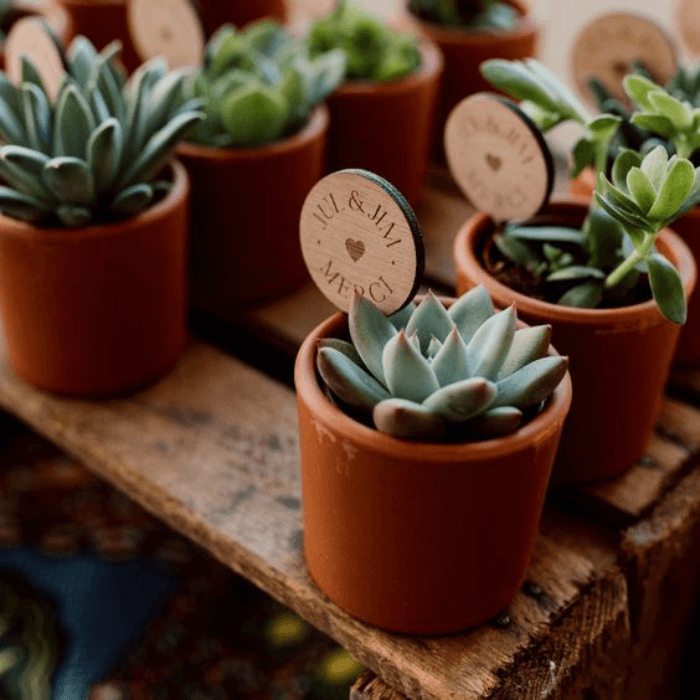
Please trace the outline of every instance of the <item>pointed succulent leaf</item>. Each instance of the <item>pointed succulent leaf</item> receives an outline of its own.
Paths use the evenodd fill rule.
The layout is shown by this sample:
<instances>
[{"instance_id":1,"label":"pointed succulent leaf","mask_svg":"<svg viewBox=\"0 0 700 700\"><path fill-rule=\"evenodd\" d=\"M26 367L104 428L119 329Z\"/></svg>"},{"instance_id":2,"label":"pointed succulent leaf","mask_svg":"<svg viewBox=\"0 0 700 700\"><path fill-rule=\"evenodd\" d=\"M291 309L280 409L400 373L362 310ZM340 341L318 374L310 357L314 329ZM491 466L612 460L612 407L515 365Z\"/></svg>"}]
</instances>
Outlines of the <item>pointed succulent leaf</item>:
<instances>
[{"instance_id":1,"label":"pointed succulent leaf","mask_svg":"<svg viewBox=\"0 0 700 700\"><path fill-rule=\"evenodd\" d=\"M92 76L92 67L97 58L97 52L93 44L86 37L78 35L73 41L70 46L67 56L70 73L77 82L85 89Z\"/></svg>"},{"instance_id":2,"label":"pointed succulent leaf","mask_svg":"<svg viewBox=\"0 0 700 700\"><path fill-rule=\"evenodd\" d=\"M35 64L31 57L25 54L20 55L20 68L19 85L33 84L43 92L45 96L47 95L44 83L38 70L37 69Z\"/></svg>"},{"instance_id":3,"label":"pointed succulent leaf","mask_svg":"<svg viewBox=\"0 0 700 700\"><path fill-rule=\"evenodd\" d=\"M106 102L103 96L96 87L94 83L91 83L91 87L85 92L90 106L96 119L96 123L99 124L112 117Z\"/></svg>"},{"instance_id":4,"label":"pointed succulent leaf","mask_svg":"<svg viewBox=\"0 0 700 700\"><path fill-rule=\"evenodd\" d=\"M94 184L90 170L86 162L78 158L63 156L48 160L44 167L43 174L43 180L45 185L58 200L72 204L93 204L95 200Z\"/></svg>"},{"instance_id":5,"label":"pointed succulent leaf","mask_svg":"<svg viewBox=\"0 0 700 700\"><path fill-rule=\"evenodd\" d=\"M367 412L371 411L376 404L390 397L389 392L362 368L356 364L343 353L332 347L322 347L317 354L317 366L319 373L326 384L337 397L349 405L360 410Z\"/></svg>"},{"instance_id":6,"label":"pointed succulent leaf","mask_svg":"<svg viewBox=\"0 0 700 700\"><path fill-rule=\"evenodd\" d=\"M402 330L386 344L382 356L382 362L384 375L388 389L394 397L403 398L420 403L428 396L439 388L439 384L435 375L428 362L408 338L406 332Z\"/></svg>"},{"instance_id":7,"label":"pointed succulent leaf","mask_svg":"<svg viewBox=\"0 0 700 700\"><path fill-rule=\"evenodd\" d=\"M83 95L73 86L69 86L60 97L54 128L54 156L69 156L77 158L85 158L87 144L91 133L95 126L95 121L88 103Z\"/></svg>"},{"instance_id":8,"label":"pointed succulent leaf","mask_svg":"<svg viewBox=\"0 0 700 700\"><path fill-rule=\"evenodd\" d=\"M233 138L235 143L255 146L274 141L278 139L282 133L286 122L287 105L284 98L275 90L260 83L259 85L251 84L228 97L222 105L219 114L222 122Z\"/></svg>"},{"instance_id":9,"label":"pointed succulent leaf","mask_svg":"<svg viewBox=\"0 0 700 700\"><path fill-rule=\"evenodd\" d=\"M554 243L569 243L577 245L584 245L586 241L586 235L580 230L562 226L525 226L509 225L506 229L508 235L516 237L523 240Z\"/></svg>"},{"instance_id":10,"label":"pointed succulent leaf","mask_svg":"<svg viewBox=\"0 0 700 700\"><path fill-rule=\"evenodd\" d=\"M406 327L411 316L416 308L415 303L411 302L401 309L388 317L391 323L397 330Z\"/></svg>"},{"instance_id":11,"label":"pointed succulent leaf","mask_svg":"<svg viewBox=\"0 0 700 700\"><path fill-rule=\"evenodd\" d=\"M409 340L414 347L418 352L421 352L420 342L417 331L414 331L410 336L406 336L410 339Z\"/></svg>"},{"instance_id":12,"label":"pointed succulent leaf","mask_svg":"<svg viewBox=\"0 0 700 700\"><path fill-rule=\"evenodd\" d=\"M417 307L408 322L405 331L410 335L417 331L422 351L426 352L432 336L443 342L452 328L454 324L451 318L442 303L435 297L433 293L429 292Z\"/></svg>"},{"instance_id":13,"label":"pointed succulent leaf","mask_svg":"<svg viewBox=\"0 0 700 700\"><path fill-rule=\"evenodd\" d=\"M51 121L51 111L49 102L45 94L35 84L29 83L21 86L21 92L24 117L24 124L28 145L32 148L43 153L48 151L50 141Z\"/></svg>"},{"instance_id":14,"label":"pointed succulent leaf","mask_svg":"<svg viewBox=\"0 0 700 700\"><path fill-rule=\"evenodd\" d=\"M589 280L571 288L561 296L557 302L558 305L580 308L596 308L602 299L604 288L604 283L599 280Z\"/></svg>"},{"instance_id":15,"label":"pointed succulent leaf","mask_svg":"<svg viewBox=\"0 0 700 700\"><path fill-rule=\"evenodd\" d=\"M364 363L358 353L353 344L345 340L334 338L326 338L319 340L318 345L319 349L327 347L332 348L343 354L361 368L366 370Z\"/></svg>"},{"instance_id":16,"label":"pointed succulent leaf","mask_svg":"<svg viewBox=\"0 0 700 700\"><path fill-rule=\"evenodd\" d=\"M656 147L645 156L640 166L645 175L648 177L656 191L661 185L665 176L668 160L668 154L666 149L662 144Z\"/></svg>"},{"instance_id":17,"label":"pointed succulent leaf","mask_svg":"<svg viewBox=\"0 0 700 700\"><path fill-rule=\"evenodd\" d=\"M457 423L465 421L477 415L488 408L497 396L497 385L480 377L475 377L450 384L437 390L423 401L423 406L427 409L440 416L450 423Z\"/></svg>"},{"instance_id":18,"label":"pointed succulent leaf","mask_svg":"<svg viewBox=\"0 0 700 700\"><path fill-rule=\"evenodd\" d=\"M434 358L442 347L442 343L434 336L431 340L426 353L426 357L430 360L434 359ZM415 344L420 351L420 341L419 343L417 332L415 332L413 337L415 336L416 340Z\"/></svg>"},{"instance_id":19,"label":"pointed succulent leaf","mask_svg":"<svg viewBox=\"0 0 700 700\"><path fill-rule=\"evenodd\" d=\"M497 386L498 392L492 407L511 406L523 410L536 405L550 395L565 375L568 364L568 358L559 356L550 356L536 360L507 377L498 381Z\"/></svg>"},{"instance_id":20,"label":"pointed succulent leaf","mask_svg":"<svg viewBox=\"0 0 700 700\"><path fill-rule=\"evenodd\" d=\"M680 277L676 269L668 260L655 251L647 260L647 266L649 274L649 279L653 295L664 317L676 324L683 325L686 320L687 312L684 292Z\"/></svg>"},{"instance_id":21,"label":"pointed succulent leaf","mask_svg":"<svg viewBox=\"0 0 700 700\"><path fill-rule=\"evenodd\" d=\"M460 440L487 439L493 439L514 433L522 423L523 412L514 407L498 407L486 411L476 416L460 427L459 432Z\"/></svg>"},{"instance_id":22,"label":"pointed succulent leaf","mask_svg":"<svg viewBox=\"0 0 700 700\"><path fill-rule=\"evenodd\" d=\"M386 381L383 368L382 357L386 344L397 335L397 330L385 316L367 299L359 295L355 294L348 317L349 330L354 346L366 366L375 378L386 386Z\"/></svg>"},{"instance_id":23,"label":"pointed succulent leaf","mask_svg":"<svg viewBox=\"0 0 700 700\"><path fill-rule=\"evenodd\" d=\"M546 276L546 280L550 282L574 280L588 278L604 279L606 275L600 269L591 266L577 265L572 265L555 271Z\"/></svg>"},{"instance_id":24,"label":"pointed succulent leaf","mask_svg":"<svg viewBox=\"0 0 700 700\"><path fill-rule=\"evenodd\" d=\"M160 80L154 87L150 95L150 102L148 110L148 130L151 131L159 124L163 123L177 106L181 93L184 80L184 75L182 71L173 71Z\"/></svg>"},{"instance_id":25,"label":"pointed succulent leaf","mask_svg":"<svg viewBox=\"0 0 700 700\"><path fill-rule=\"evenodd\" d=\"M691 191L695 183L695 169L690 161L679 157L669 168L651 209L647 212L650 219L663 220L673 217L678 209Z\"/></svg>"},{"instance_id":26,"label":"pointed succulent leaf","mask_svg":"<svg viewBox=\"0 0 700 700\"><path fill-rule=\"evenodd\" d=\"M25 194L4 186L0 186L0 212L14 218L33 223L40 223L46 220L49 213L41 201L29 195Z\"/></svg>"},{"instance_id":27,"label":"pointed succulent leaf","mask_svg":"<svg viewBox=\"0 0 700 700\"><path fill-rule=\"evenodd\" d=\"M657 84L645 77L635 74L626 76L623 82L624 89L628 96L644 109L649 110L653 109L653 105L650 99L651 95L662 90Z\"/></svg>"},{"instance_id":28,"label":"pointed succulent leaf","mask_svg":"<svg viewBox=\"0 0 700 700\"><path fill-rule=\"evenodd\" d=\"M0 72L0 103L6 105L12 113L18 114L21 110L21 100L19 88L9 81L9 80L4 73Z\"/></svg>"},{"instance_id":29,"label":"pointed succulent leaf","mask_svg":"<svg viewBox=\"0 0 700 700\"><path fill-rule=\"evenodd\" d=\"M109 192L118 174L122 158L122 131L119 122L114 118L110 118L105 121L91 134L87 148L88 164L92 173L95 189L98 195Z\"/></svg>"},{"instance_id":30,"label":"pointed succulent leaf","mask_svg":"<svg viewBox=\"0 0 700 700\"><path fill-rule=\"evenodd\" d=\"M23 123L24 121L23 112L10 109L0 96L0 137L7 143L18 145L28 145L26 134Z\"/></svg>"},{"instance_id":31,"label":"pointed succulent leaf","mask_svg":"<svg viewBox=\"0 0 700 700\"><path fill-rule=\"evenodd\" d=\"M432 441L439 440L445 435L446 429L445 421L420 404L403 399L390 398L379 403L374 407L373 414L374 424L379 431L399 439L420 440L427 440Z\"/></svg>"},{"instance_id":32,"label":"pointed succulent leaf","mask_svg":"<svg viewBox=\"0 0 700 700\"><path fill-rule=\"evenodd\" d=\"M691 108L687 105L668 94L662 90L649 93L648 98L654 109L670 120L677 129L682 130L689 129L693 123L693 114Z\"/></svg>"},{"instance_id":33,"label":"pointed succulent leaf","mask_svg":"<svg viewBox=\"0 0 700 700\"><path fill-rule=\"evenodd\" d=\"M57 216L62 223L67 226L74 227L84 226L90 223L92 219L92 214L89 209L75 205L61 205L56 211Z\"/></svg>"},{"instance_id":34,"label":"pointed succulent leaf","mask_svg":"<svg viewBox=\"0 0 700 700\"><path fill-rule=\"evenodd\" d=\"M469 343L474 334L483 323L495 313L493 303L484 285L480 284L464 294L448 308L448 313L454 323L457 327L465 343Z\"/></svg>"},{"instance_id":35,"label":"pointed succulent leaf","mask_svg":"<svg viewBox=\"0 0 700 700\"><path fill-rule=\"evenodd\" d=\"M120 192L115 198L109 207L109 211L115 216L121 218L127 218L135 215L144 210L150 205L153 200L153 189L148 183L141 183L131 186Z\"/></svg>"},{"instance_id":36,"label":"pointed succulent leaf","mask_svg":"<svg viewBox=\"0 0 700 700\"><path fill-rule=\"evenodd\" d=\"M515 332L517 319L514 304L508 308L487 319L476 332L467 346L467 350L470 376L489 378L495 378L509 351Z\"/></svg>"},{"instance_id":37,"label":"pointed succulent leaf","mask_svg":"<svg viewBox=\"0 0 700 700\"><path fill-rule=\"evenodd\" d=\"M54 201L53 197L43 184L42 177L43 169L49 158L44 154L32 149L19 146L10 145L0 148L0 172L11 185L19 191L48 203Z\"/></svg>"},{"instance_id":38,"label":"pointed succulent leaf","mask_svg":"<svg viewBox=\"0 0 700 700\"><path fill-rule=\"evenodd\" d=\"M627 176L630 169L641 165L641 158L638 153L630 149L624 149L619 152L614 161L612 171L612 180L616 187L623 191L627 191Z\"/></svg>"},{"instance_id":39,"label":"pointed succulent leaf","mask_svg":"<svg viewBox=\"0 0 700 700\"><path fill-rule=\"evenodd\" d=\"M469 377L469 369L467 347L457 328L454 326L432 360L431 365L441 387L465 379Z\"/></svg>"},{"instance_id":40,"label":"pointed succulent leaf","mask_svg":"<svg viewBox=\"0 0 700 700\"><path fill-rule=\"evenodd\" d=\"M630 193L642 210L646 212L650 210L654 203L656 198L656 191L651 181L639 167L633 167L628 171L627 178L627 188Z\"/></svg>"},{"instance_id":41,"label":"pointed succulent leaf","mask_svg":"<svg viewBox=\"0 0 700 700\"><path fill-rule=\"evenodd\" d=\"M551 341L552 329L551 325L539 325L516 330L511 347L496 378L502 379L521 369L529 363L546 356Z\"/></svg>"}]
</instances>

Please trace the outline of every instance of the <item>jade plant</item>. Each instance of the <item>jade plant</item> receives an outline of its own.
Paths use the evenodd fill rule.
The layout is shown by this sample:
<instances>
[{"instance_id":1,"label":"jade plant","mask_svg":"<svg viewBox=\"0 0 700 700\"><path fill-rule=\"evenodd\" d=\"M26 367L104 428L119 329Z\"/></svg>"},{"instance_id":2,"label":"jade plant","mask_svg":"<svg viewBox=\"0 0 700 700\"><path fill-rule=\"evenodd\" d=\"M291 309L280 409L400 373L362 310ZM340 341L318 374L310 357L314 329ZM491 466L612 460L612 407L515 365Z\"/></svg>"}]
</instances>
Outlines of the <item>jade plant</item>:
<instances>
[{"instance_id":1,"label":"jade plant","mask_svg":"<svg viewBox=\"0 0 700 700\"><path fill-rule=\"evenodd\" d=\"M231 25L222 26L207 44L203 66L195 71L185 86L185 99L202 99L206 118L195 127L190 139L199 144L216 147L252 147L274 142L296 132L306 123L313 108L332 92L343 79L345 71L345 57L342 51L333 51L311 58L306 41L294 38L275 21L263 21L251 25L243 31L238 31Z\"/></svg>"},{"instance_id":2,"label":"jade plant","mask_svg":"<svg viewBox=\"0 0 700 700\"><path fill-rule=\"evenodd\" d=\"M518 329L514 306L496 313L485 287L478 286L465 294L447 309L431 292L416 306L412 303L387 319L367 298L355 295L349 315L350 342L335 338L320 340L317 356L317 370L334 399L352 415L391 436L404 439L457 442L492 438L515 432L529 412L535 411L557 386L566 372L568 358L548 355L551 327L541 326Z\"/></svg>"},{"instance_id":3,"label":"jade plant","mask_svg":"<svg viewBox=\"0 0 700 700\"><path fill-rule=\"evenodd\" d=\"M450 26L459 26L476 30L495 29L509 29L517 23L518 14L514 7L507 3L499 0L409 0L409 8L417 16L424 20Z\"/></svg>"},{"instance_id":4,"label":"jade plant","mask_svg":"<svg viewBox=\"0 0 700 700\"><path fill-rule=\"evenodd\" d=\"M67 69L56 102L52 103L39 73L30 56L21 57L20 85L16 87L0 74L0 131L4 144L0 149L0 173L8 185L0 187L0 211L9 216L37 224L75 226L107 222L133 216L145 209L168 190L171 184L158 178L176 143L201 117L198 101L179 104L183 73L169 72L163 59L155 59L141 67L128 82L115 60L121 46L116 42L98 53L87 38L76 37L65 56Z\"/></svg>"},{"instance_id":5,"label":"jade plant","mask_svg":"<svg viewBox=\"0 0 700 700\"><path fill-rule=\"evenodd\" d=\"M389 81L401 78L413 72L420 66L421 60L417 38L411 34L401 33L389 28L378 19L361 9L341 1L332 13L315 21L308 34L309 48L312 56L319 58L331 52L338 50L342 51L346 59L346 70L345 77L352 80Z\"/></svg>"},{"instance_id":6,"label":"jade plant","mask_svg":"<svg viewBox=\"0 0 700 700\"><path fill-rule=\"evenodd\" d=\"M627 76L624 83L628 95L644 108L631 118L631 124L647 129L665 127L679 152L670 157L662 144L645 154L642 149L621 149L614 160L610 179L606 174L609 147L622 119L619 115L607 113L593 117L557 78L535 60L507 61L498 59L482 63L482 74L496 87L522 101L520 107L543 133L566 120L577 123L586 131L573 148L574 167L572 177L592 163L597 171L596 193L590 213L580 231L564 227L509 225L493 240L501 253L533 279L533 286L544 289L546 297L560 304L581 307L615 306L640 301L648 288L665 318L679 324L684 323L686 315L685 299L680 278L674 267L656 251L655 242L659 232L700 202L700 179L692 163L684 155L691 153L700 134L700 114L642 75Z\"/></svg>"}]
</instances>

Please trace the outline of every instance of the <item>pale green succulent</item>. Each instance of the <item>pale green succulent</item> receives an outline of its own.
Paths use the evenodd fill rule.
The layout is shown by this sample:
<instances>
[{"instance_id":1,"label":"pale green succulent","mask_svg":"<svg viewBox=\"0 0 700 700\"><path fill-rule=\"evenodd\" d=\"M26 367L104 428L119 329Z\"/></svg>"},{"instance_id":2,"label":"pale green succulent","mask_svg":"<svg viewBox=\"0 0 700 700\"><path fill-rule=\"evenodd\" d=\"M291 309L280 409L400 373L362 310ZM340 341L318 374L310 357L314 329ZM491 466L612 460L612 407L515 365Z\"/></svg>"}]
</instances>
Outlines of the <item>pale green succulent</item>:
<instances>
[{"instance_id":1,"label":"pale green succulent","mask_svg":"<svg viewBox=\"0 0 700 700\"><path fill-rule=\"evenodd\" d=\"M484 286L478 286L465 294L448 309L430 292L416 307L413 303L388 319L366 298L356 296L349 314L349 329L352 343L333 338L320 340L317 357L317 367L321 377L340 405L356 416L371 421L378 430L397 438L457 442L490 438L514 432L521 424L527 411L534 411L552 393L566 373L568 361L565 357L548 355L552 327L540 326L518 329L514 306L497 313Z\"/></svg>"},{"instance_id":2,"label":"pale green succulent","mask_svg":"<svg viewBox=\"0 0 700 700\"><path fill-rule=\"evenodd\" d=\"M421 19L449 26L456 26L476 30L509 29L516 25L518 20L518 12L510 4L496 0L409 0L409 9Z\"/></svg>"},{"instance_id":3,"label":"pale green succulent","mask_svg":"<svg viewBox=\"0 0 700 700\"><path fill-rule=\"evenodd\" d=\"M139 68L129 81L114 60L121 48L117 41L98 53L87 38L76 37L65 56L68 73L63 80L56 104L52 104L37 69L29 57L22 56L20 84L17 88L0 73L0 135L5 143L0 149L0 173L9 185L0 187L0 211L9 216L38 224L78 226L130 217L142 211L168 190L170 183L156 179L180 138L202 117L198 100L180 104L183 72L168 72L164 59L155 59Z\"/></svg>"}]
</instances>

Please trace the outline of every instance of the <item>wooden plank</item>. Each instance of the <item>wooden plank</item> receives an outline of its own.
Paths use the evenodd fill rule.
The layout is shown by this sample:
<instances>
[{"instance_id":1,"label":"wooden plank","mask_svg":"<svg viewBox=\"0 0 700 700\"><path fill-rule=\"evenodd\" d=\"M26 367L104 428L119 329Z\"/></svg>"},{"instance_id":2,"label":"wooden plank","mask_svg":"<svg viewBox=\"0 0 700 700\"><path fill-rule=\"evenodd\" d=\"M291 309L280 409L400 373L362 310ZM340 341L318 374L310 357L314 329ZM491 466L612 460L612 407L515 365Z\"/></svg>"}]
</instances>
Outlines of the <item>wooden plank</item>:
<instances>
[{"instance_id":1,"label":"wooden plank","mask_svg":"<svg viewBox=\"0 0 700 700\"><path fill-rule=\"evenodd\" d=\"M528 578L531 584L513 600L508 624L501 627L486 625L464 635L427 639L391 635L362 624L327 601L310 580L303 563L295 397L290 390L237 361L201 343L194 343L174 372L158 384L130 397L95 402L55 397L38 391L15 377L0 357L0 403L179 531L341 643L360 660L406 694L435 699L479 697L497 687L505 669L511 668L525 651L545 638L553 622L578 599L581 593L615 566L615 543L608 532L557 510L545 517Z\"/></svg>"}]
</instances>

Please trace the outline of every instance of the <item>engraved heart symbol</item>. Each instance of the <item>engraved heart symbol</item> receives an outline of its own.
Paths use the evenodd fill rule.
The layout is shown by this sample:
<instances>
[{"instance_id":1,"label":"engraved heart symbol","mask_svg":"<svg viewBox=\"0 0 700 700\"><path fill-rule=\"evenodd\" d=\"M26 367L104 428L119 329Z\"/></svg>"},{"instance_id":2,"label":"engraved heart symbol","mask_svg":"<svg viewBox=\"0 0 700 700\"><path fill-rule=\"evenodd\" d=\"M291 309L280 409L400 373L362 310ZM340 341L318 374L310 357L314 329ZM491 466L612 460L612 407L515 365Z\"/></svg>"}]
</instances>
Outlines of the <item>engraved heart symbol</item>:
<instances>
[{"instance_id":1,"label":"engraved heart symbol","mask_svg":"<svg viewBox=\"0 0 700 700\"><path fill-rule=\"evenodd\" d=\"M359 240L355 240L348 238L345 243L346 250L354 262L356 262L364 255L365 251L365 246L363 242Z\"/></svg>"},{"instance_id":2,"label":"engraved heart symbol","mask_svg":"<svg viewBox=\"0 0 700 700\"><path fill-rule=\"evenodd\" d=\"M502 164L502 160L498 157L488 153L486 156L486 161L490 168L495 172L499 170Z\"/></svg>"}]
</instances>

